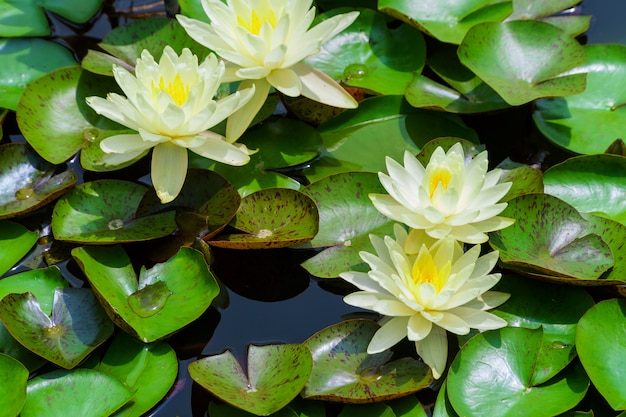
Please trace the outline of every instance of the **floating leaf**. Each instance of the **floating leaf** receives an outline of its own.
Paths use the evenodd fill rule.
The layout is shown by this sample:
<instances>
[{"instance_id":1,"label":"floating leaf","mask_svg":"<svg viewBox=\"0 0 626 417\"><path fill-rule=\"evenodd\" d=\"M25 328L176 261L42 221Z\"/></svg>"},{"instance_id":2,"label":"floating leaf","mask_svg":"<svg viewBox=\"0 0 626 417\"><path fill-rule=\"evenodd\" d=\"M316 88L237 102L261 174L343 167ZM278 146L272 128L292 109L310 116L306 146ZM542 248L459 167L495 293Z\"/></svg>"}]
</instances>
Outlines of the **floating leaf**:
<instances>
[{"instance_id":1,"label":"floating leaf","mask_svg":"<svg viewBox=\"0 0 626 417\"><path fill-rule=\"evenodd\" d=\"M589 280L596 280L615 263L610 247L597 235L589 232L589 223L571 206L555 197L544 194L527 194L510 200L502 216L517 219L514 224L502 230L491 233L489 242L492 247L500 251L500 258L505 264L514 268L519 267L536 271L543 274L572 279Z\"/></svg>"},{"instance_id":2,"label":"floating leaf","mask_svg":"<svg viewBox=\"0 0 626 417\"><path fill-rule=\"evenodd\" d=\"M2 255L0 258L0 276L10 269L21 259L26 255L37 241L39 234L35 231L30 231L25 227L20 224L13 222L4 220L0 220L0 252Z\"/></svg>"},{"instance_id":3,"label":"floating leaf","mask_svg":"<svg viewBox=\"0 0 626 417\"><path fill-rule=\"evenodd\" d=\"M39 157L28 145L14 143L0 146L0 218L12 217L33 211L54 200L64 193L77 182L77 178L73 171L66 171L54 176L56 167Z\"/></svg>"},{"instance_id":4,"label":"floating leaf","mask_svg":"<svg viewBox=\"0 0 626 417\"><path fill-rule=\"evenodd\" d=\"M556 96L570 96L584 91L586 74L582 73L570 74L566 72L586 62L584 49L577 41L556 27L544 22L523 20L500 23L482 23L470 29L459 47L458 54L461 62L489 85L506 101L513 106L527 103L538 98Z\"/></svg>"},{"instance_id":5,"label":"floating leaf","mask_svg":"<svg viewBox=\"0 0 626 417\"><path fill-rule=\"evenodd\" d=\"M315 202L319 213L319 230L314 239L304 246L318 248L329 247L301 264L312 275L325 278L338 277L340 273L352 269L366 268L359 255L360 250L372 251L369 235L391 235L393 231L393 222L378 212L369 199L369 193L385 193L376 173L354 172L333 175L322 179L304 188L303 192Z\"/></svg>"},{"instance_id":6,"label":"floating leaf","mask_svg":"<svg viewBox=\"0 0 626 417\"><path fill-rule=\"evenodd\" d=\"M244 233L219 236L208 243L214 246L238 249L253 249L274 248L290 246L311 240L317 232L318 226L318 214L314 202L306 195L295 190L278 188L260 190L243 198L238 212L231 225Z\"/></svg>"},{"instance_id":7,"label":"floating leaf","mask_svg":"<svg viewBox=\"0 0 626 417\"><path fill-rule=\"evenodd\" d=\"M3 416L10 417L18 416L26 400L26 389L29 372L19 361L7 355L0 353L0 407Z\"/></svg>"},{"instance_id":8,"label":"floating leaf","mask_svg":"<svg viewBox=\"0 0 626 417\"><path fill-rule=\"evenodd\" d=\"M189 372L192 378L204 388L221 399L237 407L257 415L267 416L279 410L288 404L301 391L310 375L312 363L311 356L307 348L299 344L290 344L286 345L249 346L247 363L248 367L247 375L231 352L227 351L221 354L207 357L193 362L189 364Z\"/></svg>"},{"instance_id":9,"label":"floating leaf","mask_svg":"<svg viewBox=\"0 0 626 417\"><path fill-rule=\"evenodd\" d=\"M342 409L338 417L397 417L391 407L381 403L376 403L374 404L361 405L349 404L345 405Z\"/></svg>"},{"instance_id":10,"label":"floating leaf","mask_svg":"<svg viewBox=\"0 0 626 417\"><path fill-rule=\"evenodd\" d=\"M414 73L420 73L425 63L426 45L421 32L407 24L391 25L392 18L379 12L369 9L360 8L357 20L339 34L323 44L317 54L308 57L304 61L336 79L341 80L349 86L362 88L375 93L389 95L402 95ZM334 8L318 17L323 20L348 10L341 8Z\"/></svg>"},{"instance_id":11,"label":"floating leaf","mask_svg":"<svg viewBox=\"0 0 626 417\"><path fill-rule=\"evenodd\" d=\"M408 357L388 362L391 355L390 351L369 355L367 351L367 346L374 334L380 327L377 323L367 320L348 320L325 328L308 339L303 343L311 351L313 359L313 370L302 394L304 398L353 403L367 403L398 398L427 387L432 381L432 375L429 368L424 363Z\"/></svg>"},{"instance_id":12,"label":"floating leaf","mask_svg":"<svg viewBox=\"0 0 626 417\"><path fill-rule=\"evenodd\" d=\"M80 363L87 355L107 339L113 332L113 324L109 321L101 307L97 302L91 290L78 288L56 288L54 295L54 299L51 316L44 312L35 297L32 293L10 294L4 297L0 302L0 318L13 337L32 351L52 362L67 369L71 369Z\"/></svg>"},{"instance_id":13,"label":"floating leaf","mask_svg":"<svg viewBox=\"0 0 626 417\"><path fill-rule=\"evenodd\" d=\"M126 252L119 246L94 246L72 249L72 254L87 277L110 317L118 326L147 343L167 337L198 318L209 306L219 291L219 287L200 252L183 246L177 254L166 262L157 264L149 269L142 268L138 280ZM136 291L152 285L157 287L157 295L149 291L144 294ZM134 292L135 296L132 307L128 299ZM167 288L167 292L158 292L159 288ZM137 314L136 309L143 309L142 314ZM143 314L154 310L159 310L152 314Z\"/></svg>"},{"instance_id":14,"label":"floating leaf","mask_svg":"<svg viewBox=\"0 0 626 417\"><path fill-rule=\"evenodd\" d=\"M623 364L626 359L626 352L624 348L626 344L626 334L623 330L626 326L626 302L622 299L611 299L599 303L589 310L580 320L577 327L576 344L580 360L594 385L614 410L626 410L626 387L623 382L626 374Z\"/></svg>"},{"instance_id":15,"label":"floating leaf","mask_svg":"<svg viewBox=\"0 0 626 417\"><path fill-rule=\"evenodd\" d=\"M39 417L44 415L48 417L85 416L96 417L108 417L132 398L133 392L115 377L89 369L79 369L71 371L55 371L36 377L29 381L27 400L21 413L21 417Z\"/></svg>"},{"instance_id":16,"label":"floating leaf","mask_svg":"<svg viewBox=\"0 0 626 417\"><path fill-rule=\"evenodd\" d=\"M62 197L56 204L53 212L52 229L56 239L73 242L109 244L120 242L128 242L148 240L166 236L170 234L176 229L175 212L171 211L144 217L136 218L135 213L140 202L146 190L145 186L126 181L105 179L81 184Z\"/></svg>"},{"instance_id":17,"label":"floating leaf","mask_svg":"<svg viewBox=\"0 0 626 417\"><path fill-rule=\"evenodd\" d=\"M613 220L590 214L581 213L583 217L589 222L589 231L600 236L605 243L610 247L613 254L614 261L614 265L603 278L608 281L613 281L614 284L621 285L626 281L626 251L624 251L624 244L626 241L626 226Z\"/></svg>"},{"instance_id":18,"label":"floating leaf","mask_svg":"<svg viewBox=\"0 0 626 417\"><path fill-rule=\"evenodd\" d=\"M515 197L525 194L538 193L542 193L544 189L543 174L540 170L527 165L517 163L507 158L496 167L502 170L499 182L511 182L512 186L507 193L500 201L508 201Z\"/></svg>"},{"instance_id":19,"label":"floating leaf","mask_svg":"<svg viewBox=\"0 0 626 417\"><path fill-rule=\"evenodd\" d=\"M230 405L227 403L218 404L212 401L209 405L209 415L212 417L254 417L256 414L248 412ZM290 407L286 406L268 416L273 417L308 417L308 415L299 414ZM324 417L325 414L322 414L318 417Z\"/></svg>"},{"instance_id":20,"label":"floating leaf","mask_svg":"<svg viewBox=\"0 0 626 417\"><path fill-rule=\"evenodd\" d=\"M447 392L450 402L458 414L462 416L530 415L534 417L550 417L566 411L575 406L585 395L590 381L581 366L577 363L573 364L544 384L538 385L534 384L533 377L537 372L537 357L543 347L543 334L542 329L504 328L479 334L466 343L451 364L447 380Z\"/></svg>"},{"instance_id":21,"label":"floating leaf","mask_svg":"<svg viewBox=\"0 0 626 417\"><path fill-rule=\"evenodd\" d=\"M586 31L589 27L591 16L585 15L579 15L565 12L581 2L578 0L555 0L548 2L537 2L533 0L513 0L513 13L506 19L507 21L518 20L540 20L558 27L573 37L580 35Z\"/></svg>"}]
</instances>

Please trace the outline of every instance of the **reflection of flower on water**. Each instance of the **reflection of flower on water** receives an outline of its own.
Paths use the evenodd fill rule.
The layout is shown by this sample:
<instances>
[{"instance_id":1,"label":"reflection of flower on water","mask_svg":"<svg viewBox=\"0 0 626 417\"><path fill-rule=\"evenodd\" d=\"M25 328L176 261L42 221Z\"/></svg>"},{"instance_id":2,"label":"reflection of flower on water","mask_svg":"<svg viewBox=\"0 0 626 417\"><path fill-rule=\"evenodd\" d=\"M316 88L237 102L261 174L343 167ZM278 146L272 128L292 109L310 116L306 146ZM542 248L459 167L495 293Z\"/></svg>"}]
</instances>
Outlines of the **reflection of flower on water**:
<instances>
[{"instance_id":1,"label":"reflection of flower on water","mask_svg":"<svg viewBox=\"0 0 626 417\"><path fill-rule=\"evenodd\" d=\"M361 251L360 256L371 267L369 272L343 272L341 277L362 290L348 295L344 299L347 304L375 311L385 316L381 321L382 326L373 337L368 347L368 353L372 354L384 351L397 343L405 337L415 342L417 352L431 369L435 378L439 378L445 369L448 349L446 331L461 335L468 334L470 329L487 330L500 328L506 326L506 321L486 311L503 303L509 298L508 294L488 290L500 280L500 274L491 272L499 257L497 250L480 257L480 245L474 246L465 253L459 242L450 237L435 240L422 231L414 231L409 235L402 226L395 224L395 240L388 235L383 239L373 235L369 236L377 254Z\"/></svg>"},{"instance_id":2,"label":"reflection of flower on water","mask_svg":"<svg viewBox=\"0 0 626 417\"><path fill-rule=\"evenodd\" d=\"M245 165L249 160L249 152L244 146L227 142L222 136L207 130L223 120L251 99L255 88L243 89L218 101L212 100L224 74L224 65L212 54L199 65L198 58L186 47L179 57L171 47L166 46L158 64L146 49L137 61L134 76L122 67L114 66L113 71L116 80L126 97L111 92L106 99L99 97L87 97L87 103L97 112L139 133L116 135L104 139L100 145L105 154L102 162L108 165L118 165L136 158L148 149L153 148L151 175L156 192L162 203L170 202L179 194L186 176L188 163L187 149L207 158L231 165Z\"/></svg>"},{"instance_id":3,"label":"reflection of flower on water","mask_svg":"<svg viewBox=\"0 0 626 417\"><path fill-rule=\"evenodd\" d=\"M496 216L505 209L507 203L497 203L511 188L511 182L499 183L500 169L488 171L487 151L479 154L466 165L464 152L461 143L456 143L446 153L440 146L434 151L429 162L425 168L411 153L406 152L404 158L404 167L392 159L387 157L387 169L389 174L379 173L380 181L389 194L371 194L370 198L378 210L386 216L396 221L401 222L413 229L425 230L427 234L435 238L450 236L460 241L474 244L488 241L487 232L503 229L513 223L514 219Z\"/></svg>"},{"instance_id":4,"label":"reflection of flower on water","mask_svg":"<svg viewBox=\"0 0 626 417\"><path fill-rule=\"evenodd\" d=\"M235 140L244 132L264 103L271 86L290 98L302 95L319 102L342 108L354 108L358 104L338 83L322 72L299 61L318 52L321 45L350 25L358 17L358 12L351 12L331 17L310 28L315 16L315 8L311 6L313 0L286 1L282 0L228 0L225 5L221 0L201 0L203 8L210 20L210 24L179 15L178 20L192 38L213 51L227 61L224 82L242 80L239 89L256 86L256 94L246 105L229 117L227 124L226 135L229 140Z\"/></svg>"}]
</instances>

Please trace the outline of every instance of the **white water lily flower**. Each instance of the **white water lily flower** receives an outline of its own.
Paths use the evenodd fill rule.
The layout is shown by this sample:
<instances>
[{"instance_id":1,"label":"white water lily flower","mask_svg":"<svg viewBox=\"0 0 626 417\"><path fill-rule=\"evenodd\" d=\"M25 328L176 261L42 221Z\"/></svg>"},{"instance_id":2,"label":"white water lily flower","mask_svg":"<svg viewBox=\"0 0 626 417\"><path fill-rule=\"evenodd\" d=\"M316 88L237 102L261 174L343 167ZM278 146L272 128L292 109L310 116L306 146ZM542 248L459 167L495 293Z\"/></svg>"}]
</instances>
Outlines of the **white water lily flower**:
<instances>
[{"instance_id":1,"label":"white water lily flower","mask_svg":"<svg viewBox=\"0 0 626 417\"><path fill-rule=\"evenodd\" d=\"M506 326L506 321L486 311L503 303L509 298L509 294L488 290L498 282L501 275L497 273L490 273L499 258L497 250L480 257L480 244L464 252L460 242L448 237L436 241L420 231L408 236L402 226L395 224L396 240L386 235L384 239L373 235L369 236L377 254L361 251L360 256L372 269L368 272L343 272L340 276L362 290L345 296L344 301L348 304L377 312L385 316L381 321L382 326L375 334L369 344L367 351L372 354L384 351L406 337L415 343L417 352L426 364L430 367L435 378L439 378L445 370L448 348L446 331L461 335L468 334L470 329L487 330L496 329Z\"/></svg>"},{"instance_id":2,"label":"white water lily flower","mask_svg":"<svg viewBox=\"0 0 626 417\"><path fill-rule=\"evenodd\" d=\"M139 133L135 134L121 134L106 138L99 144L104 152L104 164L117 165L131 160L150 148L154 148L151 163L151 178L161 203L171 202L179 193L186 177L188 161L187 149L207 158L231 165L245 165L249 160L249 152L244 145L230 143L222 136L207 130L222 121L250 100L254 93L254 87L242 90L217 101L213 100L225 71L224 64L212 54L199 65L197 57L186 47L179 57L171 47L166 46L158 64L146 49L136 63L135 76L120 66L113 66L113 75L126 97L111 92L106 99L99 97L87 97L86 102L97 112Z\"/></svg>"},{"instance_id":3,"label":"white water lily flower","mask_svg":"<svg viewBox=\"0 0 626 417\"><path fill-rule=\"evenodd\" d=\"M485 233L505 228L513 223L514 219L496 216L505 209L507 204L497 202L509 191L512 182L498 183L501 172L498 168L488 172L488 160L486 151L479 154L466 165L464 152L461 143L456 143L445 153L440 146L434 151L429 162L425 168L408 150L404 156L404 167L387 156L386 163L389 174L379 173L380 182L389 194L370 194L370 198L377 209L384 215L396 221L401 222L413 229L425 230L427 234L436 239L450 236L459 241L473 244L486 242L489 238Z\"/></svg>"},{"instance_id":4,"label":"white water lily flower","mask_svg":"<svg viewBox=\"0 0 626 417\"><path fill-rule=\"evenodd\" d=\"M215 52L222 58L228 60L225 81L242 81L240 88L256 87L256 94L252 100L228 119L226 135L229 139L236 139L245 131L265 101L271 86L287 96L294 97L301 95L322 103L342 108L356 108L358 102L327 74L299 61L318 52L321 45L350 25L359 16L357 11L334 16L309 29L315 15L315 8L311 6L313 0L227 0L225 5L221 0L201 0L203 8L210 20L210 24L178 14L177 19L192 38Z\"/></svg>"}]
</instances>

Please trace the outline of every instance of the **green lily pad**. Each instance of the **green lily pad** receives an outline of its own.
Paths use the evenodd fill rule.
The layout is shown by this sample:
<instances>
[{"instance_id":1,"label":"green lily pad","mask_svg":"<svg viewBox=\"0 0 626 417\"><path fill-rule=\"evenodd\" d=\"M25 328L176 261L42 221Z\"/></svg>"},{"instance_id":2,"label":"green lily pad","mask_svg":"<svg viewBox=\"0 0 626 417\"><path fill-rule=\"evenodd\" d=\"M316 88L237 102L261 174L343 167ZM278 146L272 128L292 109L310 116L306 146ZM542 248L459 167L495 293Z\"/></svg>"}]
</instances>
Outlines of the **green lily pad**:
<instances>
[{"instance_id":1,"label":"green lily pad","mask_svg":"<svg viewBox=\"0 0 626 417\"><path fill-rule=\"evenodd\" d=\"M91 290L78 288L56 288L54 295L54 299L51 316L43 311L36 298L32 293L10 294L4 297L0 302L0 318L12 336L27 348L48 360L66 369L70 369L76 366L91 352L107 339L113 332L113 325L108 319L102 308L96 300Z\"/></svg>"},{"instance_id":2,"label":"green lily pad","mask_svg":"<svg viewBox=\"0 0 626 417\"><path fill-rule=\"evenodd\" d=\"M215 246L236 249L257 249L285 247L309 241L315 236L318 230L318 213L314 202L306 195L296 190L275 188L260 190L243 198L238 212L231 225L244 233L219 236L207 243Z\"/></svg>"},{"instance_id":3,"label":"green lily pad","mask_svg":"<svg viewBox=\"0 0 626 417\"><path fill-rule=\"evenodd\" d=\"M457 355L451 365L447 380L447 392L450 402L460 416L517 416L550 417L566 411L574 406L584 397L590 382L580 364L574 363L544 384L538 385L533 382L533 378L537 371L537 356L543 347L543 333L542 329L504 328L494 331L484 332L470 339Z\"/></svg>"},{"instance_id":4,"label":"green lily pad","mask_svg":"<svg viewBox=\"0 0 626 417\"><path fill-rule=\"evenodd\" d=\"M301 264L312 275L324 278L338 277L341 272L358 269L366 269L366 265L359 256L360 251L373 251L368 235L372 234L381 235L393 235L393 221L378 212L369 199L369 193L385 193L376 173L355 172L336 174L322 179L304 188L303 192L315 202L319 213L319 231L313 240L302 246L317 248L327 248Z\"/></svg>"},{"instance_id":5,"label":"green lily pad","mask_svg":"<svg viewBox=\"0 0 626 417\"><path fill-rule=\"evenodd\" d=\"M499 23L482 23L471 28L457 50L461 62L496 91L505 101L512 105L521 105L542 97L568 96L584 92L586 75L582 73L571 74L567 72L586 62L585 51L577 41L561 30L547 23L527 20Z\"/></svg>"},{"instance_id":6,"label":"green lily pad","mask_svg":"<svg viewBox=\"0 0 626 417\"><path fill-rule=\"evenodd\" d=\"M136 159L115 167L105 166L101 160L103 153L98 144L106 137L118 134L134 132L102 116L97 115L86 103L85 98L89 96L105 96L111 92L119 92L119 88L112 78L100 76L84 71L77 65L54 70L33 82L25 89L16 111L19 128L27 141L40 156L54 164L61 164L81 149L81 164L85 169L105 171L128 166L145 154L140 155Z\"/></svg>"},{"instance_id":7,"label":"green lily pad","mask_svg":"<svg viewBox=\"0 0 626 417\"><path fill-rule=\"evenodd\" d=\"M587 88L579 94L564 98L548 98L537 101L533 118L540 131L553 142L559 146L580 154L602 153L616 138L625 138L626 110L624 106L626 102L626 45L590 45L583 48L588 60L570 73L587 73Z\"/></svg>"},{"instance_id":8,"label":"green lily pad","mask_svg":"<svg viewBox=\"0 0 626 417\"><path fill-rule=\"evenodd\" d=\"M577 327L576 344L580 360L594 385L614 410L626 410L626 387L623 382L626 374L623 364L626 359L626 352L624 348L626 344L626 335L624 331L626 324L626 301L622 299L611 299L599 303L589 310L580 320Z\"/></svg>"},{"instance_id":9,"label":"green lily pad","mask_svg":"<svg viewBox=\"0 0 626 417\"><path fill-rule=\"evenodd\" d=\"M147 343L165 338L176 332L202 315L219 292L219 287L200 252L183 246L177 254L166 262L157 264L149 269L142 268L138 279L128 257L121 246L91 246L75 248L71 253L89 280L100 301L113 321L125 331ZM128 299L132 296L132 304Z\"/></svg>"},{"instance_id":10,"label":"green lily pad","mask_svg":"<svg viewBox=\"0 0 626 417\"><path fill-rule=\"evenodd\" d=\"M96 371L88 369L77 369L72 371L60 370L41 375L29 381L27 400L20 415L24 417L39 417L44 415L48 417L85 416L96 417L106 417L112 414L132 398L133 392L115 377Z\"/></svg>"},{"instance_id":11,"label":"green lily pad","mask_svg":"<svg viewBox=\"0 0 626 417\"><path fill-rule=\"evenodd\" d=\"M0 258L0 276L9 270L21 259L28 253L38 240L39 233L35 231L30 231L25 227L18 223L5 220L0 220L0 252L2 255Z\"/></svg>"},{"instance_id":12,"label":"green lily pad","mask_svg":"<svg viewBox=\"0 0 626 417\"><path fill-rule=\"evenodd\" d=\"M77 182L77 178L73 171L66 171L54 176L56 167L41 158L27 145L14 143L0 146L0 218L12 217L33 211L54 200L64 193Z\"/></svg>"},{"instance_id":13,"label":"green lily pad","mask_svg":"<svg viewBox=\"0 0 626 417\"><path fill-rule=\"evenodd\" d=\"M608 281L612 281L616 285L623 285L626 280L626 251L623 250L623 246L626 241L626 226L613 220L591 214L581 213L582 217L586 219L589 223L589 231L600 236L605 243L611 248L614 259L614 265L603 278Z\"/></svg>"},{"instance_id":14,"label":"green lily pad","mask_svg":"<svg viewBox=\"0 0 626 417\"><path fill-rule=\"evenodd\" d=\"M594 305L594 300L585 289L579 287L567 286L536 281L522 276L510 275L505 275L493 289L511 294L510 300L490 312L506 320L509 326L533 329L543 328L542 346L536 357L537 362L532 379L532 385L538 385L547 381L567 366L576 355L575 339L578 320Z\"/></svg>"},{"instance_id":15,"label":"green lily pad","mask_svg":"<svg viewBox=\"0 0 626 417\"><path fill-rule=\"evenodd\" d=\"M501 261L514 269L518 266L549 275L576 280L597 280L615 263L611 249L598 235L589 232L589 223L571 206L558 198L545 194L528 194L511 199L501 216L517 219L514 224L502 230L491 233L489 242L492 248L499 250Z\"/></svg>"},{"instance_id":16,"label":"green lily pad","mask_svg":"<svg viewBox=\"0 0 626 417\"><path fill-rule=\"evenodd\" d=\"M0 107L16 110L22 94L28 85L45 74L62 67L76 64L76 60L68 49L57 43L42 39L18 38L0 39L0 58L2 62L0 69L0 87L2 91L0 98Z\"/></svg>"},{"instance_id":17,"label":"green lily pad","mask_svg":"<svg viewBox=\"0 0 626 417\"><path fill-rule=\"evenodd\" d=\"M53 210L52 230L56 239L70 242L108 244L148 240L166 236L170 234L176 229L175 212L173 211L137 218L135 212L147 188L142 185L126 181L105 179L81 184L59 199Z\"/></svg>"},{"instance_id":18,"label":"green lily pad","mask_svg":"<svg viewBox=\"0 0 626 417\"><path fill-rule=\"evenodd\" d=\"M548 2L538 2L531 0L513 0L513 13L506 19L507 21L518 20L539 20L551 24L560 28L573 37L580 35L586 31L589 27L591 16L565 13L562 12L575 6L581 2L578 0L555 0Z\"/></svg>"},{"instance_id":19,"label":"green lily pad","mask_svg":"<svg viewBox=\"0 0 626 417\"><path fill-rule=\"evenodd\" d=\"M594 214L609 218L626 225L626 177L615 174L626 172L626 157L615 155L601 154L570 158L561 163L550 168L544 174L545 193L553 195L572 205L580 212Z\"/></svg>"},{"instance_id":20,"label":"green lily pad","mask_svg":"<svg viewBox=\"0 0 626 417\"><path fill-rule=\"evenodd\" d=\"M352 404L348 404L344 406L338 416L339 417L396 417L396 415L392 409L385 404L379 403L374 404L360 405Z\"/></svg>"},{"instance_id":21,"label":"green lily pad","mask_svg":"<svg viewBox=\"0 0 626 417\"><path fill-rule=\"evenodd\" d=\"M435 2L428 0L379 0L378 5L379 10L410 23L443 42L455 44L460 44L465 35L471 27L482 22L499 22L505 19L513 10L511 1L505 0L442 0Z\"/></svg>"},{"instance_id":22,"label":"green lily pad","mask_svg":"<svg viewBox=\"0 0 626 417\"><path fill-rule=\"evenodd\" d=\"M211 402L209 405L208 414L212 417L253 417L258 415L235 407L227 403L219 404L215 402ZM302 415L297 412L288 406L286 406L268 416L273 417L309 417L309 414ZM320 415L314 417L324 417L325 413Z\"/></svg>"},{"instance_id":23,"label":"green lily pad","mask_svg":"<svg viewBox=\"0 0 626 417\"><path fill-rule=\"evenodd\" d=\"M459 142L462 146L466 165L476 156L485 150L485 145L477 144L464 139L456 137L441 137L432 140L424 144L419 152L416 156L416 158L423 166L427 165L436 149L440 147L446 152L453 146Z\"/></svg>"},{"instance_id":24,"label":"green lily pad","mask_svg":"<svg viewBox=\"0 0 626 417\"><path fill-rule=\"evenodd\" d=\"M422 362L407 357L389 362L391 354L389 351L371 355L367 353L367 346L374 334L380 327L377 323L367 320L348 320L328 327L313 335L303 343L311 351L313 359L313 370L302 394L304 398L353 403L367 403L393 399L418 391L427 387L433 380L429 367Z\"/></svg>"},{"instance_id":25,"label":"green lily pad","mask_svg":"<svg viewBox=\"0 0 626 417\"><path fill-rule=\"evenodd\" d=\"M438 393L433 411L432 417L459 417L450 403L449 399L447 395L447 380L442 385Z\"/></svg>"},{"instance_id":26,"label":"green lily pad","mask_svg":"<svg viewBox=\"0 0 626 417\"><path fill-rule=\"evenodd\" d=\"M28 369L17 360L10 356L0 353L0 408L4 416L11 417L18 416L26 400L26 390L29 373Z\"/></svg>"},{"instance_id":27,"label":"green lily pad","mask_svg":"<svg viewBox=\"0 0 626 417\"><path fill-rule=\"evenodd\" d=\"M309 181L314 182L326 176L340 172L359 171L381 172L386 169L385 155L400 161L406 149L416 154L420 147L430 140L441 136L453 136L466 138L472 141L477 141L477 135L472 129L468 128L458 116L435 111L414 108L405 101L402 96L379 96L366 99L360 103L358 109L347 110L322 125L318 129L322 135L324 146L327 151L322 157L312 162L310 167L302 170Z\"/></svg>"},{"instance_id":28,"label":"green lily pad","mask_svg":"<svg viewBox=\"0 0 626 417\"><path fill-rule=\"evenodd\" d=\"M165 46L170 45L179 55L184 47L188 48L202 60L208 55L209 50L191 39L176 19L171 19L159 17L148 17L140 19L132 20L127 24L111 30L98 45L102 49L111 55L90 50L81 64L84 69L97 74L112 76L112 63L121 66L133 71L137 60L145 48L158 60L161 55Z\"/></svg>"},{"instance_id":29,"label":"green lily pad","mask_svg":"<svg viewBox=\"0 0 626 417\"><path fill-rule=\"evenodd\" d=\"M524 164L517 163L507 158L496 167L502 170L499 182L511 182L512 186L507 193L500 201L508 201L518 196L525 194L538 193L542 193L544 189L543 175L541 170Z\"/></svg>"},{"instance_id":30,"label":"green lily pad","mask_svg":"<svg viewBox=\"0 0 626 417\"><path fill-rule=\"evenodd\" d=\"M175 352L167 343L161 342L146 344L132 338L125 333L120 332L113 339L97 369L99 371L115 377L124 382L127 387L134 391L134 398L115 414L116 417L139 417L148 411L164 397L174 382L178 372L178 363Z\"/></svg>"},{"instance_id":31,"label":"green lily pad","mask_svg":"<svg viewBox=\"0 0 626 417\"><path fill-rule=\"evenodd\" d=\"M318 53L305 59L306 63L315 67L335 79L340 80L349 86L362 88L371 92L388 95L402 95L414 73L420 73L425 63L426 47L423 36L419 30L407 24L390 25L392 18L375 10L360 8L358 19L336 36L322 45ZM322 20L349 10L345 8L335 8L317 17Z\"/></svg>"},{"instance_id":32,"label":"green lily pad","mask_svg":"<svg viewBox=\"0 0 626 417\"><path fill-rule=\"evenodd\" d=\"M190 363L188 367L191 377L204 388L224 401L253 414L267 416L281 409L300 393L311 373L312 361L310 353L305 346L298 344L288 344L286 345L249 346L247 362L248 366L247 376L231 352L227 351L221 354L207 357Z\"/></svg>"}]
</instances>

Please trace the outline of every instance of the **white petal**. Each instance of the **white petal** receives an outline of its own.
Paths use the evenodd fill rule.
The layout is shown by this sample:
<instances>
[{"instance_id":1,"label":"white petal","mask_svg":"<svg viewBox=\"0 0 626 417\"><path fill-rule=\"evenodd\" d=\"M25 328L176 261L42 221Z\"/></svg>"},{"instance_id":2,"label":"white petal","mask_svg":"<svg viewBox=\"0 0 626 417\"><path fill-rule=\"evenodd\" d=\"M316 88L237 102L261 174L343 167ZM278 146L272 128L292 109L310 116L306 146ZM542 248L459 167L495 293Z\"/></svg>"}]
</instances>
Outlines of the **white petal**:
<instances>
[{"instance_id":1,"label":"white petal","mask_svg":"<svg viewBox=\"0 0 626 417\"><path fill-rule=\"evenodd\" d=\"M234 142L243 134L265 102L269 93L270 85L265 79L252 81L248 80L242 81L239 88L241 90L255 86L255 92L250 100L228 118L226 130L226 137L228 142Z\"/></svg>"},{"instance_id":2,"label":"white petal","mask_svg":"<svg viewBox=\"0 0 626 417\"><path fill-rule=\"evenodd\" d=\"M426 338L420 341L415 342L417 352L424 362L430 367L435 379L439 379L443 373L446 367L448 351L448 345L446 331L436 326L433 326L432 330Z\"/></svg>"},{"instance_id":3,"label":"white petal","mask_svg":"<svg viewBox=\"0 0 626 417\"><path fill-rule=\"evenodd\" d=\"M163 143L156 145L153 151L151 166L151 176L157 195L163 204L167 203L175 199L178 195L183 186L187 171L188 160L187 149L168 143Z\"/></svg>"},{"instance_id":4,"label":"white petal","mask_svg":"<svg viewBox=\"0 0 626 417\"><path fill-rule=\"evenodd\" d=\"M142 137L138 134L122 134L120 135L114 135L103 139L100 143L100 148L106 153L111 153L122 154L130 152L142 152L153 147L154 143L144 141Z\"/></svg>"},{"instance_id":5,"label":"white petal","mask_svg":"<svg viewBox=\"0 0 626 417\"><path fill-rule=\"evenodd\" d=\"M302 95L316 101L339 108L356 108L358 105L357 101L348 93L335 81L330 77L322 72L308 65L299 63L292 66L291 68L299 77L302 83Z\"/></svg>"},{"instance_id":6,"label":"white petal","mask_svg":"<svg viewBox=\"0 0 626 417\"><path fill-rule=\"evenodd\" d=\"M427 320L420 314L415 314L409 318L407 335L409 340L414 341L418 341L423 339L427 337L430 333L433 326L431 321Z\"/></svg>"},{"instance_id":7,"label":"white petal","mask_svg":"<svg viewBox=\"0 0 626 417\"><path fill-rule=\"evenodd\" d=\"M350 283L354 285L362 291L371 292L386 293L387 291L378 284L375 280L371 279L367 273L361 272L349 271L340 273L340 277Z\"/></svg>"},{"instance_id":8,"label":"white petal","mask_svg":"<svg viewBox=\"0 0 626 417\"><path fill-rule=\"evenodd\" d=\"M267 80L271 85L284 94L291 97L296 97L300 95L302 90L302 84L295 72L290 69L277 69L268 74Z\"/></svg>"},{"instance_id":9,"label":"white petal","mask_svg":"<svg viewBox=\"0 0 626 417\"><path fill-rule=\"evenodd\" d=\"M472 328L477 329L481 331L498 329L506 326L507 322L503 319L493 314L481 310L464 307L458 307L449 311L460 318Z\"/></svg>"},{"instance_id":10,"label":"white petal","mask_svg":"<svg viewBox=\"0 0 626 417\"><path fill-rule=\"evenodd\" d=\"M253 84L251 88L240 89L236 92L218 101L215 110L207 121L205 130L216 125L226 118L232 115L236 111L241 108L252 99L255 93L255 85Z\"/></svg>"},{"instance_id":11,"label":"white petal","mask_svg":"<svg viewBox=\"0 0 626 417\"><path fill-rule=\"evenodd\" d=\"M249 162L250 158L248 153L239 146L237 146L226 141L225 138L212 136L205 136L205 139L202 145L188 149L206 158L207 158L226 164L234 166L239 166L244 165Z\"/></svg>"},{"instance_id":12,"label":"white petal","mask_svg":"<svg viewBox=\"0 0 626 417\"><path fill-rule=\"evenodd\" d=\"M407 335L407 329L408 317L395 317L383 324L383 325L373 336L368 346L367 351L370 354L380 353L401 341Z\"/></svg>"}]
</instances>

